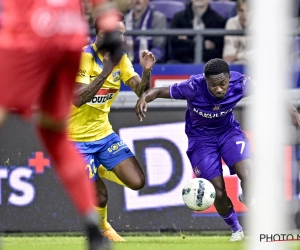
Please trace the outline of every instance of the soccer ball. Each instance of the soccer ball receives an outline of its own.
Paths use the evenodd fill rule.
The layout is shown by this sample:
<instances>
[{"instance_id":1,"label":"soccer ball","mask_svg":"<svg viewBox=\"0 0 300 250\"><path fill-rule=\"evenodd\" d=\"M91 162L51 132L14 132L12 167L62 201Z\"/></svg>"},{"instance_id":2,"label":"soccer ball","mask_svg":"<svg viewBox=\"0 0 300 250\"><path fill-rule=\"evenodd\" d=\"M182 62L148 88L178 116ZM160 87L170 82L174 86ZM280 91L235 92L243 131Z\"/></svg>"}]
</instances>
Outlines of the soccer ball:
<instances>
[{"instance_id":1,"label":"soccer ball","mask_svg":"<svg viewBox=\"0 0 300 250\"><path fill-rule=\"evenodd\" d=\"M193 210L198 211L203 211L207 209L214 203L215 197L215 191L214 187L208 180L201 178L195 178L186 183L182 191L182 197L184 202L186 206Z\"/></svg>"}]
</instances>

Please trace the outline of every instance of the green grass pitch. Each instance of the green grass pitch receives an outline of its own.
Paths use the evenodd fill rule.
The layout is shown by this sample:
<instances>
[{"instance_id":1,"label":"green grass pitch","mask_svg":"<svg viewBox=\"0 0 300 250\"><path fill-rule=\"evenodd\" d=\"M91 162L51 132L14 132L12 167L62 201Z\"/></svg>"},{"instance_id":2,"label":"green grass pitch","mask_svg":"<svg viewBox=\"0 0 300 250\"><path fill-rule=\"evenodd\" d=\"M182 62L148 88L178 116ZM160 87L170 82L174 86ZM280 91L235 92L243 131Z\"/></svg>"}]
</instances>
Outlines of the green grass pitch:
<instances>
[{"instance_id":1,"label":"green grass pitch","mask_svg":"<svg viewBox=\"0 0 300 250\"><path fill-rule=\"evenodd\" d=\"M167 235L159 234L159 233L150 235L142 234L144 233L136 234L125 233L121 235L126 239L126 242L120 243L113 243L112 246L113 250L190 250L197 250L201 249L210 250L239 250L246 249L245 241L243 242L229 242L230 235L201 235L185 233L176 233ZM2 235L2 246L1 250L86 250L86 242L85 237L78 235L61 235L57 234L53 235L34 234L30 235L16 235ZM298 244L293 244L292 250L300 250L299 242Z\"/></svg>"}]
</instances>

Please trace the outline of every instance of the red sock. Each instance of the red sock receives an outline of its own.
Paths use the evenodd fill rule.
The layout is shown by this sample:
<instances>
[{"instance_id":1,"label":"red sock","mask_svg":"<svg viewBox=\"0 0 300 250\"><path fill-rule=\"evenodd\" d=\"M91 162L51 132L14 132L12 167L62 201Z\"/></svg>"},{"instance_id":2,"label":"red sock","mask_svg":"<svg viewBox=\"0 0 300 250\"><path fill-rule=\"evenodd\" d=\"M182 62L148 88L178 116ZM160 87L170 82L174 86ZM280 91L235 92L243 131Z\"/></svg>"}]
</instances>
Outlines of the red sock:
<instances>
[{"instance_id":1,"label":"red sock","mask_svg":"<svg viewBox=\"0 0 300 250\"><path fill-rule=\"evenodd\" d=\"M96 200L96 191L94 185L89 181L85 171L85 163L83 159L73 144L68 139L65 131L61 132L57 132L38 127L38 131L41 139L49 153L52 160L54 169L57 175L61 181L71 199L75 205L80 214L84 215L93 210L93 204L97 204L95 198Z\"/></svg>"}]
</instances>

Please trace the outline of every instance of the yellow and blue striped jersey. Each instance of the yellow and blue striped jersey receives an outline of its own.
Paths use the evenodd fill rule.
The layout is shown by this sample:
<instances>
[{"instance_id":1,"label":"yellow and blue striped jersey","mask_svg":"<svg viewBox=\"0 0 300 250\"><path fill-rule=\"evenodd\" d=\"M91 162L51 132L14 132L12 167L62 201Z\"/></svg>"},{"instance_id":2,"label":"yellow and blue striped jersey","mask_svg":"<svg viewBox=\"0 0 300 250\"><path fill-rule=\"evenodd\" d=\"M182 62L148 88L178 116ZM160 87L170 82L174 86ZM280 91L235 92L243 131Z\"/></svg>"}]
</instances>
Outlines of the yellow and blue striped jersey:
<instances>
[{"instance_id":1,"label":"yellow and blue striped jersey","mask_svg":"<svg viewBox=\"0 0 300 250\"><path fill-rule=\"evenodd\" d=\"M87 103L78 108L73 105L72 106L68 124L68 133L70 140L81 142L89 142L98 140L104 138L112 133L113 130L108 118L108 115L110 111L110 107L120 91L121 81L125 82L137 74L134 70L132 64L125 53L118 64L117 64L101 88L88 104ZM100 53L96 53L97 49L95 44L84 47L82 52L79 70L76 78L76 82L86 84L90 84L102 71L102 64L103 58Z\"/></svg>"}]
</instances>

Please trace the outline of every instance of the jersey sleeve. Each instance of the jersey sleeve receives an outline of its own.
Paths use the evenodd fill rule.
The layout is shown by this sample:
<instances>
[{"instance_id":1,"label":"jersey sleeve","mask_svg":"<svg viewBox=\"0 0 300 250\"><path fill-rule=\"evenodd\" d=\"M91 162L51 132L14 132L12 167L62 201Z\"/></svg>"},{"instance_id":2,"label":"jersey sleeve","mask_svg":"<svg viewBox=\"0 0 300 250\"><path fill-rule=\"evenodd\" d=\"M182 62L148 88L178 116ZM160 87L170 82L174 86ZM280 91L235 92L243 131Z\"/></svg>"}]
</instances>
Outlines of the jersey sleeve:
<instances>
[{"instance_id":1,"label":"jersey sleeve","mask_svg":"<svg viewBox=\"0 0 300 250\"><path fill-rule=\"evenodd\" d=\"M90 74L89 74L92 67L93 59L91 54L82 52L81 56L80 63L78 72L75 81L81 83L89 84L90 82Z\"/></svg>"},{"instance_id":2,"label":"jersey sleeve","mask_svg":"<svg viewBox=\"0 0 300 250\"><path fill-rule=\"evenodd\" d=\"M127 54L124 54L122 58L121 59L119 66L120 66L121 76L121 80L126 84L127 81L131 78L137 75L138 75L135 71L132 64L130 60L128 59Z\"/></svg>"},{"instance_id":3,"label":"jersey sleeve","mask_svg":"<svg viewBox=\"0 0 300 250\"><path fill-rule=\"evenodd\" d=\"M193 77L191 77L191 78L185 81L178 83L176 83L170 86L170 94L172 99L180 99L189 100L193 99L196 93L196 89L194 85Z\"/></svg>"}]
</instances>

